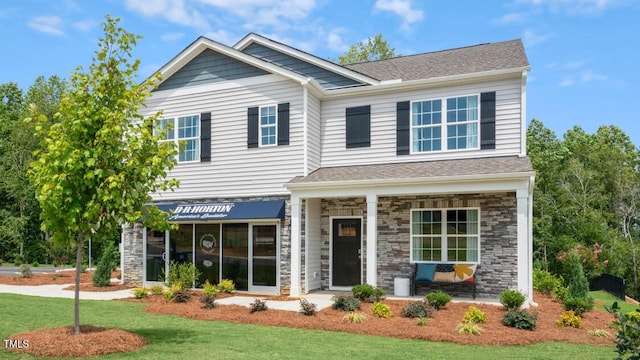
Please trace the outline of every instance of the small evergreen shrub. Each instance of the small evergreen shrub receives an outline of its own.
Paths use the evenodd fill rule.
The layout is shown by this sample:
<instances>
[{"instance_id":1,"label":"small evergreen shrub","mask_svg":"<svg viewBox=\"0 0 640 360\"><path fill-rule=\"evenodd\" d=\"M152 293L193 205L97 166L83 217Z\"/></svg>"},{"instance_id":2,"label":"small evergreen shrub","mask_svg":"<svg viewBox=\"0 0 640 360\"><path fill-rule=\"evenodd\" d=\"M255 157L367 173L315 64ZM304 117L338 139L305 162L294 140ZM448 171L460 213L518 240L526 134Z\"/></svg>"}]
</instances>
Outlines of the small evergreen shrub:
<instances>
[{"instance_id":1,"label":"small evergreen shrub","mask_svg":"<svg viewBox=\"0 0 640 360\"><path fill-rule=\"evenodd\" d=\"M149 289L143 286L141 287L135 288L133 292L135 298L138 299L142 299L147 297L149 293Z\"/></svg>"},{"instance_id":2,"label":"small evergreen shrub","mask_svg":"<svg viewBox=\"0 0 640 360\"><path fill-rule=\"evenodd\" d=\"M20 271L21 275L20 276L24 278L31 278L33 274L32 273L31 268L29 264L23 264L21 265L20 266Z\"/></svg>"},{"instance_id":3,"label":"small evergreen shrub","mask_svg":"<svg viewBox=\"0 0 640 360\"><path fill-rule=\"evenodd\" d=\"M582 327L581 320L580 316L576 315L573 311L566 311L565 313L561 314L557 320L556 321L556 325L559 327L569 327L580 328Z\"/></svg>"},{"instance_id":4,"label":"small evergreen shrub","mask_svg":"<svg viewBox=\"0 0 640 360\"><path fill-rule=\"evenodd\" d=\"M354 311L351 311L351 312L343 317L343 320L351 323L358 324L363 323L366 319L366 315L362 313Z\"/></svg>"},{"instance_id":5,"label":"small evergreen shrub","mask_svg":"<svg viewBox=\"0 0 640 360\"><path fill-rule=\"evenodd\" d=\"M503 290L500 296L500 301L503 306L508 310L516 310L520 308L524 304L525 298L524 294L517 290Z\"/></svg>"},{"instance_id":6,"label":"small evergreen shrub","mask_svg":"<svg viewBox=\"0 0 640 360\"><path fill-rule=\"evenodd\" d=\"M406 306L402 310L402 316L410 318L426 318L431 317L432 309L426 302L422 301L412 302Z\"/></svg>"},{"instance_id":7,"label":"small evergreen shrub","mask_svg":"<svg viewBox=\"0 0 640 360\"><path fill-rule=\"evenodd\" d=\"M373 290L373 294L371 297L369 301L373 303L379 302L383 301L386 297L386 292L383 288L379 287L375 287Z\"/></svg>"},{"instance_id":8,"label":"small evergreen shrub","mask_svg":"<svg viewBox=\"0 0 640 360\"><path fill-rule=\"evenodd\" d=\"M373 305L372 310L374 315L380 318L389 318L393 316L391 310L389 306L381 302L378 302Z\"/></svg>"},{"instance_id":9,"label":"small evergreen shrub","mask_svg":"<svg viewBox=\"0 0 640 360\"><path fill-rule=\"evenodd\" d=\"M563 309L566 311L572 311L579 316L583 314L592 310L594 306L594 301L593 297L589 296L585 297L576 297L566 296L562 301Z\"/></svg>"},{"instance_id":10,"label":"small evergreen shrub","mask_svg":"<svg viewBox=\"0 0 640 360\"><path fill-rule=\"evenodd\" d=\"M306 316L312 316L316 314L317 312L317 305L308 301L307 299L303 298L299 299L300 304L300 308L299 313Z\"/></svg>"},{"instance_id":11,"label":"small evergreen shrub","mask_svg":"<svg viewBox=\"0 0 640 360\"><path fill-rule=\"evenodd\" d=\"M486 315L485 312L484 312L473 306L470 306L466 312L463 318L463 324L467 324L472 323L477 324L482 323L486 323L488 320Z\"/></svg>"},{"instance_id":12,"label":"small evergreen shrub","mask_svg":"<svg viewBox=\"0 0 640 360\"><path fill-rule=\"evenodd\" d=\"M33 261L31 264L32 267L39 267L39 265L40 265L38 261ZM1 262L0 264L1 266Z\"/></svg>"},{"instance_id":13,"label":"small evergreen shrub","mask_svg":"<svg viewBox=\"0 0 640 360\"><path fill-rule=\"evenodd\" d=\"M367 284L361 284L354 286L352 289L353 297L361 301L362 302L369 302L374 292L374 289L371 285Z\"/></svg>"},{"instance_id":14,"label":"small evergreen shrub","mask_svg":"<svg viewBox=\"0 0 640 360\"><path fill-rule=\"evenodd\" d=\"M216 290L217 288L218 292L227 293L232 294L230 293L235 293L236 290L235 285L233 281L228 279L223 279L216 285Z\"/></svg>"},{"instance_id":15,"label":"small evergreen shrub","mask_svg":"<svg viewBox=\"0 0 640 360\"><path fill-rule=\"evenodd\" d=\"M150 291L152 295L159 295L163 294L164 290L164 287L161 285L153 285L152 287L151 285Z\"/></svg>"},{"instance_id":16,"label":"small evergreen shrub","mask_svg":"<svg viewBox=\"0 0 640 360\"><path fill-rule=\"evenodd\" d=\"M429 293L425 295L425 299L430 306L436 310L440 310L444 308L452 299L450 295L444 292L440 291Z\"/></svg>"},{"instance_id":17,"label":"small evergreen shrub","mask_svg":"<svg viewBox=\"0 0 640 360\"><path fill-rule=\"evenodd\" d=\"M360 308L360 301L352 296L337 295L332 297L333 302L332 307L339 310L346 311L353 311Z\"/></svg>"},{"instance_id":18,"label":"small evergreen shrub","mask_svg":"<svg viewBox=\"0 0 640 360\"><path fill-rule=\"evenodd\" d=\"M208 296L211 296L215 298L218 295L219 291L217 287L209 282L209 280L206 280L204 285L203 288L203 293Z\"/></svg>"},{"instance_id":19,"label":"small evergreen shrub","mask_svg":"<svg viewBox=\"0 0 640 360\"><path fill-rule=\"evenodd\" d=\"M483 331L480 327L480 326L475 323L461 323L456 327L456 331L460 334L475 335L480 335Z\"/></svg>"},{"instance_id":20,"label":"small evergreen shrub","mask_svg":"<svg viewBox=\"0 0 640 360\"><path fill-rule=\"evenodd\" d=\"M265 301L257 298L255 298L255 299L249 306L251 314L252 313L259 311L265 311L268 309L267 305Z\"/></svg>"},{"instance_id":21,"label":"small evergreen shrub","mask_svg":"<svg viewBox=\"0 0 640 360\"><path fill-rule=\"evenodd\" d=\"M562 285L562 280L553 274L547 271L538 269L533 269L533 288L538 291L546 295L551 295L558 287Z\"/></svg>"},{"instance_id":22,"label":"small evergreen shrub","mask_svg":"<svg viewBox=\"0 0 640 360\"><path fill-rule=\"evenodd\" d=\"M502 320L502 323L507 326L513 327L518 329L533 330L536 328L537 314L530 313L526 311L522 310L512 310L507 311Z\"/></svg>"},{"instance_id":23,"label":"small evergreen shrub","mask_svg":"<svg viewBox=\"0 0 640 360\"><path fill-rule=\"evenodd\" d=\"M215 308L217 305L215 302L215 298L214 296L206 295L206 294L200 297L200 302L202 303L204 308L209 309Z\"/></svg>"},{"instance_id":24,"label":"small evergreen shrub","mask_svg":"<svg viewBox=\"0 0 640 360\"><path fill-rule=\"evenodd\" d=\"M589 293L589 284L581 262L580 257L576 251L571 251L569 254L569 276L567 290L566 294L562 297L563 308L568 311L571 310L575 312L575 314L580 315L593 309L594 304L594 300Z\"/></svg>"},{"instance_id":25,"label":"small evergreen shrub","mask_svg":"<svg viewBox=\"0 0 640 360\"><path fill-rule=\"evenodd\" d=\"M173 301L179 303L184 303L189 302L191 298L191 294L186 290L184 289L180 289L173 294Z\"/></svg>"}]
</instances>

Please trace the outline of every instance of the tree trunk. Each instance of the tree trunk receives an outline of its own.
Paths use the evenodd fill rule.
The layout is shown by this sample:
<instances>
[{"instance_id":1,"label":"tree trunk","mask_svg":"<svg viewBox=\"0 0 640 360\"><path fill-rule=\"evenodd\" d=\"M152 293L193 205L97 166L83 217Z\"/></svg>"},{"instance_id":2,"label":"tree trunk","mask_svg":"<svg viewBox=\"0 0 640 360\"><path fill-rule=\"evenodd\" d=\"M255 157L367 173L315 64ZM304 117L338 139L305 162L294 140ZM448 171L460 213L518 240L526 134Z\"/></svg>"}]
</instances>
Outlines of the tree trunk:
<instances>
[{"instance_id":1,"label":"tree trunk","mask_svg":"<svg viewBox=\"0 0 640 360\"><path fill-rule=\"evenodd\" d=\"M75 285L74 308L74 335L80 335L80 324L79 301L80 283L81 265L83 249L83 238L84 236L83 231L79 231L77 241L76 268Z\"/></svg>"}]
</instances>

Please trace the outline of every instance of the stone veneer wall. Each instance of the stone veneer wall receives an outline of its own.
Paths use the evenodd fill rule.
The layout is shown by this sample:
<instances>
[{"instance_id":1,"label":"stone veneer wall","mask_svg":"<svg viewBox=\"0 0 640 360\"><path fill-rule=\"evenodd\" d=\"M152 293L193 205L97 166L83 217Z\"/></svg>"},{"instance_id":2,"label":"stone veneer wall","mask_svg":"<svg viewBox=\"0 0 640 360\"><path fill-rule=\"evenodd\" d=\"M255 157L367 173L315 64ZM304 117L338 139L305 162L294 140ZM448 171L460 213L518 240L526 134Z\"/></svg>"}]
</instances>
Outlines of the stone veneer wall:
<instances>
[{"instance_id":1,"label":"stone veneer wall","mask_svg":"<svg viewBox=\"0 0 640 360\"><path fill-rule=\"evenodd\" d=\"M410 277L413 271L413 266L410 262L410 217L411 209L426 209L479 207L481 224L480 232L480 263L477 270L477 288L478 296L495 297L504 289L517 287L517 221L515 192L507 193L477 194L442 196L423 196L379 197L378 202L378 284L389 293L393 293L394 277ZM455 295L469 296L470 287L464 284L443 286L442 289ZM424 293L425 289L418 289L418 293Z\"/></svg>"},{"instance_id":2,"label":"stone veneer wall","mask_svg":"<svg viewBox=\"0 0 640 360\"><path fill-rule=\"evenodd\" d=\"M128 224L123 225L123 269L123 284L128 285L138 286L142 285L143 279L143 236L142 232L143 226L139 222L132 225Z\"/></svg>"},{"instance_id":3,"label":"stone veneer wall","mask_svg":"<svg viewBox=\"0 0 640 360\"><path fill-rule=\"evenodd\" d=\"M278 196L280 197L264 197L209 199L202 199L179 202L183 204L196 203L200 204L204 203L229 202L254 201L281 200L285 200L285 218L281 221L280 226L280 292L288 295L291 282L291 256L290 251L291 247L290 232L291 207L289 197ZM124 257L124 283L132 285L141 285L143 282L143 239L142 232L143 228L142 224L136 223L133 228L127 225L123 227L124 237L123 243ZM251 219L247 219L249 223Z\"/></svg>"},{"instance_id":4,"label":"stone veneer wall","mask_svg":"<svg viewBox=\"0 0 640 360\"><path fill-rule=\"evenodd\" d=\"M330 227L330 221L331 217L362 217L362 247L361 251L362 267L362 280L366 279L366 207L366 198L349 198L323 199L321 205L321 289L328 289L330 282L330 244L331 240Z\"/></svg>"}]
</instances>

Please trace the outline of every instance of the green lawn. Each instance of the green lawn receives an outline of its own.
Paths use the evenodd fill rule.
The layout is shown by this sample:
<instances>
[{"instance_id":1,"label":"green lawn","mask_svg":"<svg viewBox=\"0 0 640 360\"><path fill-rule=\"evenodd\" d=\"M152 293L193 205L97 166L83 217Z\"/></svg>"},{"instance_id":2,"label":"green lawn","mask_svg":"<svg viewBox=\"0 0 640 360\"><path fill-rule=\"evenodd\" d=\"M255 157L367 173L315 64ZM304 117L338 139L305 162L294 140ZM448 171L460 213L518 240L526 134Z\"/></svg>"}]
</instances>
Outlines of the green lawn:
<instances>
[{"instance_id":1,"label":"green lawn","mask_svg":"<svg viewBox=\"0 0 640 360\"><path fill-rule=\"evenodd\" d=\"M603 305L595 305L596 308L604 310L604 306L605 305L610 305L617 301L622 313L626 313L640 308L640 305L634 305L626 303L622 300L611 294L605 291L593 291L589 293L596 299L596 303L600 303L605 304Z\"/></svg>"},{"instance_id":2,"label":"green lawn","mask_svg":"<svg viewBox=\"0 0 640 360\"><path fill-rule=\"evenodd\" d=\"M526 346L466 346L454 344L377 337L334 332L235 324L222 322L190 320L175 316L147 314L142 310L143 304L118 301L83 301L81 305L81 319L83 324L126 329L137 333L147 338L149 344L141 350L134 353L105 356L92 359L260 359L428 359L574 359L578 358L601 359L612 359L616 354L613 347L601 347L556 343L548 343ZM5 339L11 334L39 328L71 325L73 320L73 301L66 299L42 298L17 295L0 294L0 310L0 340ZM32 357L10 353L0 349L0 359L31 359Z\"/></svg>"}]
</instances>

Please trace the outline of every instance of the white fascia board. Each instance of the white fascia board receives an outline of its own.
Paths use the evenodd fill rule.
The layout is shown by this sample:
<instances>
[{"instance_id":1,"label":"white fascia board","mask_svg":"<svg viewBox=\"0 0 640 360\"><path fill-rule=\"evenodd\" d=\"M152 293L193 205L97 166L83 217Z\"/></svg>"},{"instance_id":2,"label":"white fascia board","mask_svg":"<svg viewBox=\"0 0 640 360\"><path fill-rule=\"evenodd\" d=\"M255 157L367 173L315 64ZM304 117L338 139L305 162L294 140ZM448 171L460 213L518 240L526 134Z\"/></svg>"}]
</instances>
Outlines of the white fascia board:
<instances>
[{"instance_id":1,"label":"white fascia board","mask_svg":"<svg viewBox=\"0 0 640 360\"><path fill-rule=\"evenodd\" d=\"M338 98L350 95L367 95L402 90L409 90L428 87L455 85L471 82L499 80L505 78L521 77L524 71L527 71L531 68L527 66L522 68L507 69L449 76L425 79L406 81L388 81L375 86L368 86L344 88L325 91L324 98L329 99L334 98Z\"/></svg>"},{"instance_id":2,"label":"white fascia board","mask_svg":"<svg viewBox=\"0 0 640 360\"><path fill-rule=\"evenodd\" d=\"M499 192L520 190L529 191L533 172L517 172L519 173L474 175L464 176L452 176L429 178L390 179L361 180L357 181L335 181L316 183L290 183L284 185L288 190L302 197L316 197L362 195L372 194L381 195L437 194L456 193Z\"/></svg>"},{"instance_id":3,"label":"white fascia board","mask_svg":"<svg viewBox=\"0 0 640 360\"><path fill-rule=\"evenodd\" d=\"M376 85L380 83L380 81L336 64L327 60L322 59L307 53L269 39L254 33L252 33L246 36L232 47L240 52L252 43L257 43L299 59L327 70L334 72L351 79L371 85Z\"/></svg>"},{"instance_id":4,"label":"white fascia board","mask_svg":"<svg viewBox=\"0 0 640 360\"><path fill-rule=\"evenodd\" d=\"M162 75L162 79L167 79L203 51L207 49L213 50L271 73L280 75L291 79L302 84L308 82L307 78L301 75L286 69L251 56L235 49L204 37L200 37L193 43L161 68L159 71Z\"/></svg>"}]
</instances>

